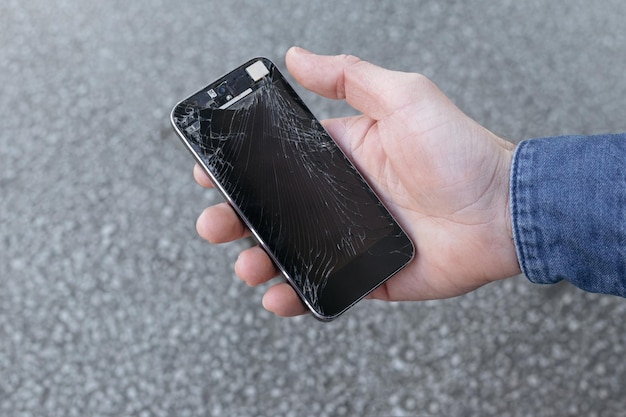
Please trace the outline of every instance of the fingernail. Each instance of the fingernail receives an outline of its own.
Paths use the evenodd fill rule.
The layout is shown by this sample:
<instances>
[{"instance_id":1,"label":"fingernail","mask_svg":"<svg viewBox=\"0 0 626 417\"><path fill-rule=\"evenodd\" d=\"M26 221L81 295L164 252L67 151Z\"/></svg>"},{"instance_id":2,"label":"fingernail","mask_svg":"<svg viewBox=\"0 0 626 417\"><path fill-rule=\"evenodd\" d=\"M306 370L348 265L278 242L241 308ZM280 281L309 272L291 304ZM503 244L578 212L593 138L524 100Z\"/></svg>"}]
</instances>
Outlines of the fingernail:
<instances>
[{"instance_id":1,"label":"fingernail","mask_svg":"<svg viewBox=\"0 0 626 417\"><path fill-rule=\"evenodd\" d=\"M298 46L294 46L292 49L294 50L294 52L302 54L306 54L310 55L313 54L312 52L303 48Z\"/></svg>"}]
</instances>

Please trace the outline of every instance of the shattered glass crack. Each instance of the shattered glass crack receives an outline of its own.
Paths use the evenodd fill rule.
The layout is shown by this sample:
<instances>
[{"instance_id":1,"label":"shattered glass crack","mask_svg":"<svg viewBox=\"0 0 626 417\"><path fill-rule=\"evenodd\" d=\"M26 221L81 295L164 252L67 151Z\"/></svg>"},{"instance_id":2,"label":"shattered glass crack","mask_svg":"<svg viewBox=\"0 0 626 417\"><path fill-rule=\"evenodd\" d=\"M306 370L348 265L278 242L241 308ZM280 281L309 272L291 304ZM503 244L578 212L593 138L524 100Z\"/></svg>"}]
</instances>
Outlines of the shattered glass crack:
<instances>
[{"instance_id":1,"label":"shattered glass crack","mask_svg":"<svg viewBox=\"0 0 626 417\"><path fill-rule=\"evenodd\" d=\"M252 91L226 108L219 108L218 103L198 94L181 103L174 111L174 122L189 140L191 146L241 217L247 223L278 266L299 291L310 307L322 314L329 308L322 299L331 277L356 257L368 251L375 243L391 234L402 234L401 230L321 125L282 78L268 76L251 85ZM412 245L401 250L412 255Z\"/></svg>"}]
</instances>

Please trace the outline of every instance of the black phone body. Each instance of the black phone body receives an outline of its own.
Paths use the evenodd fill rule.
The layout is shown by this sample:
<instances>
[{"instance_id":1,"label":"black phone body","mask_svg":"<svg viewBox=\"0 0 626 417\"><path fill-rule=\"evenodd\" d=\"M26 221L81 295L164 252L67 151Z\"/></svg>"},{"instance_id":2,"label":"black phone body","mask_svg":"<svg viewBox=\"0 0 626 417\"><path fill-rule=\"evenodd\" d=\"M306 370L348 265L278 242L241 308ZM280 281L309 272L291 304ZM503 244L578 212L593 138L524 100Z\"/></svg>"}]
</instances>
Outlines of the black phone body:
<instances>
[{"instance_id":1,"label":"black phone body","mask_svg":"<svg viewBox=\"0 0 626 417\"><path fill-rule=\"evenodd\" d=\"M316 318L323 320L334 319L410 262L414 255L413 244L379 199L271 61L256 57L174 106L171 121L177 133L200 165L207 173Z\"/></svg>"}]
</instances>

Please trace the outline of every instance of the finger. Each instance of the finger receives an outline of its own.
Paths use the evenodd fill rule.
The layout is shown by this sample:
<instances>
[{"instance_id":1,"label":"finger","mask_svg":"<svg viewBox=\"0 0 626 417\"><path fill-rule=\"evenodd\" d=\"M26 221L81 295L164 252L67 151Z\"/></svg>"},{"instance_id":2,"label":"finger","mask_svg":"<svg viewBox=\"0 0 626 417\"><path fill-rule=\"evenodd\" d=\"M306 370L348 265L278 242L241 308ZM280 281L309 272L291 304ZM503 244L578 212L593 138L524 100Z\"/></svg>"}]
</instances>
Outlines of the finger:
<instances>
[{"instance_id":1,"label":"finger","mask_svg":"<svg viewBox=\"0 0 626 417\"><path fill-rule=\"evenodd\" d=\"M311 53L301 48L293 47L287 52L286 59L287 67L296 80L306 88L325 97L336 99L344 99L356 109L378 120L391 113L417 100L426 100L440 95L438 88L425 77L418 74L387 70L350 55L324 56Z\"/></svg>"},{"instance_id":2,"label":"finger","mask_svg":"<svg viewBox=\"0 0 626 417\"><path fill-rule=\"evenodd\" d=\"M212 243L224 243L250 236L250 232L244 225L230 205L226 203L219 203L204 210L198 218L196 224L196 228L199 235L206 240Z\"/></svg>"},{"instance_id":3,"label":"finger","mask_svg":"<svg viewBox=\"0 0 626 417\"><path fill-rule=\"evenodd\" d=\"M266 282L277 276L280 273L265 251L261 248L257 246L245 250L241 252L235 264L235 273L250 286L255 286Z\"/></svg>"},{"instance_id":4,"label":"finger","mask_svg":"<svg viewBox=\"0 0 626 417\"><path fill-rule=\"evenodd\" d=\"M201 165L196 164L193 170L193 174L194 178L198 184L206 188L214 188L214 185L212 181L206 173L200 166Z\"/></svg>"},{"instance_id":5,"label":"finger","mask_svg":"<svg viewBox=\"0 0 626 417\"><path fill-rule=\"evenodd\" d=\"M292 287L286 283L281 283L273 286L266 292L263 298L263 305L265 309L281 317L290 317L300 315L307 313L307 310Z\"/></svg>"}]
</instances>

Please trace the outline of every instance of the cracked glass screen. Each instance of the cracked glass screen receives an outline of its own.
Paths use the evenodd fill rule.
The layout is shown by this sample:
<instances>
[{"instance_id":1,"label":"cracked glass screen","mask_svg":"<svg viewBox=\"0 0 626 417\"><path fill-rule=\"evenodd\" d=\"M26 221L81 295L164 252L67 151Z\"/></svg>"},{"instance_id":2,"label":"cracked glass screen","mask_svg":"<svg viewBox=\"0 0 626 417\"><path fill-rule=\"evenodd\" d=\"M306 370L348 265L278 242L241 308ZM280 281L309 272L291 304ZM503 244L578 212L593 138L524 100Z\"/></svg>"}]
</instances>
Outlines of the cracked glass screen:
<instances>
[{"instance_id":1,"label":"cracked glass screen","mask_svg":"<svg viewBox=\"0 0 626 417\"><path fill-rule=\"evenodd\" d=\"M409 262L413 255L413 246L395 221L320 124L270 61L260 58L249 62L177 105L172 114L172 120L178 133L204 168L311 310L319 319L332 319L375 288Z\"/></svg>"}]
</instances>

